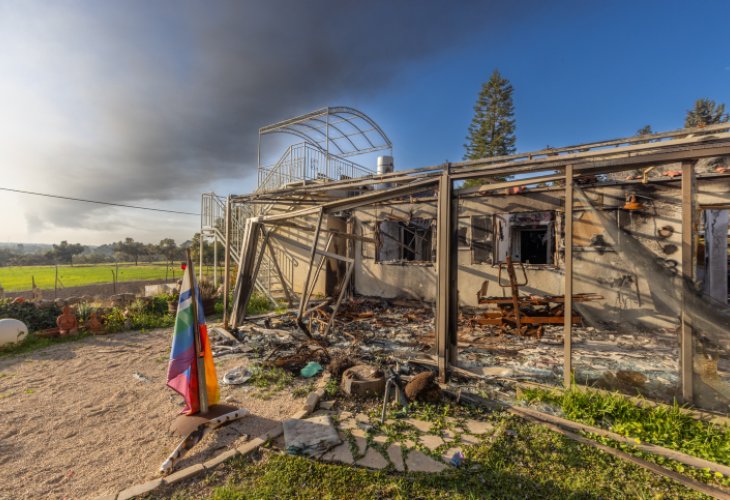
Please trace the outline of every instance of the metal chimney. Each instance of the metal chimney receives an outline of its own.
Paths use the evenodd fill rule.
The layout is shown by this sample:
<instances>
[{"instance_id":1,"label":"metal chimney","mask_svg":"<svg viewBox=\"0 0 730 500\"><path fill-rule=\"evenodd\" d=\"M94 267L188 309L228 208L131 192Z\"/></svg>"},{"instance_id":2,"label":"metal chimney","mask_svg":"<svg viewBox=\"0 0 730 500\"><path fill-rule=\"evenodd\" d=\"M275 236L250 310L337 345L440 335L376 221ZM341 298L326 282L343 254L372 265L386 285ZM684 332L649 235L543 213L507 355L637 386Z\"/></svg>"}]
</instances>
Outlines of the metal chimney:
<instances>
[{"instance_id":1,"label":"metal chimney","mask_svg":"<svg viewBox=\"0 0 730 500\"><path fill-rule=\"evenodd\" d=\"M377 161L377 174L380 175L391 173L394 171L394 164L392 156L378 156ZM390 183L386 183L378 185L377 189L387 189L392 187Z\"/></svg>"}]
</instances>

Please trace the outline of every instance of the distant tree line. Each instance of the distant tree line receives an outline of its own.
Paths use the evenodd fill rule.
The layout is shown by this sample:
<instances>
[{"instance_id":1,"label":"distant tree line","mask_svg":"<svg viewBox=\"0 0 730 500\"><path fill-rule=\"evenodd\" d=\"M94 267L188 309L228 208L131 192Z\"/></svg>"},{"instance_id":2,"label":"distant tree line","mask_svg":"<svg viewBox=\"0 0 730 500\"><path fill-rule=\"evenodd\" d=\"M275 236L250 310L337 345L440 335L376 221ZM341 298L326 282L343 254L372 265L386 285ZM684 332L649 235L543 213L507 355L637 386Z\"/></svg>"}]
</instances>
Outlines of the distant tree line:
<instances>
[{"instance_id":1,"label":"distant tree line","mask_svg":"<svg viewBox=\"0 0 730 500\"><path fill-rule=\"evenodd\" d=\"M141 262L157 262L164 261L172 264L185 258L185 249L194 244L189 240L179 245L171 238L162 239L158 244L143 243L128 237L119 241L98 246L86 246L79 243L70 243L65 240L57 244L53 244L50 250L29 250L22 244L18 244L15 248L11 247L0 248L0 266L56 265L64 265L127 262L133 262L137 265ZM212 261L212 245L206 243L204 247L204 256L208 262L207 256L208 252ZM198 258L198 245L197 241L192 249L194 258Z\"/></svg>"}]
</instances>

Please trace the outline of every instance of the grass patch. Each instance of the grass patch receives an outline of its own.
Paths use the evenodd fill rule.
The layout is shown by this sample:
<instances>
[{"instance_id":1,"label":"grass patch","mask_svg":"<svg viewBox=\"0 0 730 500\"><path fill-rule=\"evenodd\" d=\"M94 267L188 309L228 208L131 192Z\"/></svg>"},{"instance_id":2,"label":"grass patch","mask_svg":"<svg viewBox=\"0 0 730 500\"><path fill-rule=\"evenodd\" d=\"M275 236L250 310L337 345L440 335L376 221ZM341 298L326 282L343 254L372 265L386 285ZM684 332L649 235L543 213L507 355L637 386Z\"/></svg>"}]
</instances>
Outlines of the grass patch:
<instances>
[{"instance_id":1,"label":"grass patch","mask_svg":"<svg viewBox=\"0 0 730 500\"><path fill-rule=\"evenodd\" d=\"M730 429L714 424L698 420L683 412L676 402L670 406L639 406L627 398L617 393L607 394L595 391L574 389L561 393L540 389L524 389L521 397L528 402L537 401L554 405L561 408L566 418L590 425L608 429L618 434L683 452L698 457L730 466Z\"/></svg>"},{"instance_id":2,"label":"grass patch","mask_svg":"<svg viewBox=\"0 0 730 500\"><path fill-rule=\"evenodd\" d=\"M249 384L257 389L255 395L263 399L268 399L293 383L293 376L281 368L271 368L259 366L253 366L251 369L252 375Z\"/></svg>"},{"instance_id":3,"label":"grass patch","mask_svg":"<svg viewBox=\"0 0 730 500\"><path fill-rule=\"evenodd\" d=\"M30 332L20 343L8 344L0 347L0 357L7 356L11 356L23 354L57 344L62 343L79 341L89 336L88 334L84 333L62 337L50 338L37 336Z\"/></svg>"},{"instance_id":4,"label":"grass patch","mask_svg":"<svg viewBox=\"0 0 730 500\"><path fill-rule=\"evenodd\" d=\"M264 295L258 292L254 292L251 296L248 303L247 308L247 314L254 315L263 314L274 310L275 308L269 299Z\"/></svg>"},{"instance_id":5,"label":"grass patch","mask_svg":"<svg viewBox=\"0 0 730 500\"><path fill-rule=\"evenodd\" d=\"M180 279L182 271L176 266L167 266L163 264L141 264L136 266L132 264L127 264L116 266L112 264L95 264L90 265L58 266L58 277L64 287L71 287L102 283L111 283L113 279L113 272L118 271L117 281L157 280L162 279ZM39 289L48 290L54 290L56 266L11 266L7 267L0 267L0 283L7 292L30 290L33 277Z\"/></svg>"},{"instance_id":6,"label":"grass patch","mask_svg":"<svg viewBox=\"0 0 730 500\"><path fill-rule=\"evenodd\" d=\"M481 445L465 448L467 463L465 467L436 474L418 473L399 474L392 471L374 471L350 466L325 464L301 457L272 454L257 462L246 459L232 460L226 467L225 473L218 476L218 484L210 484L203 490L192 484L189 490L178 489L173 492L164 492L165 498L189 498L193 496L219 500L258 498L340 498L355 499L386 498L465 498L542 498L551 499L580 498L706 498L701 495L631 464L623 462L590 447L585 447L544 428L512 417L501 418L495 438Z\"/></svg>"}]
</instances>

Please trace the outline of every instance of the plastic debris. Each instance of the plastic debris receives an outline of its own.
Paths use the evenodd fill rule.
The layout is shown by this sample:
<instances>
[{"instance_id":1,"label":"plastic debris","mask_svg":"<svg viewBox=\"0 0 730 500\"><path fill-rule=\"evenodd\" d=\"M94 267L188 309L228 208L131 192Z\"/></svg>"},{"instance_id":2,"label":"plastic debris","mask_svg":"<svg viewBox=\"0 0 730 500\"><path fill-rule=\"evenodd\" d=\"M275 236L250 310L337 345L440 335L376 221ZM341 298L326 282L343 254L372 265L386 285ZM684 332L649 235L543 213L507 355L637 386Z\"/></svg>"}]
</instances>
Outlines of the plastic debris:
<instances>
[{"instance_id":1,"label":"plastic debris","mask_svg":"<svg viewBox=\"0 0 730 500\"><path fill-rule=\"evenodd\" d=\"M139 372L135 372L132 377L139 381L145 383L150 383L151 381L150 379L143 374Z\"/></svg>"},{"instance_id":2,"label":"plastic debris","mask_svg":"<svg viewBox=\"0 0 730 500\"><path fill-rule=\"evenodd\" d=\"M463 453L459 450L454 453L449 461L451 465L458 468L459 467L463 464L465 457Z\"/></svg>"},{"instance_id":3,"label":"plastic debris","mask_svg":"<svg viewBox=\"0 0 730 500\"><path fill-rule=\"evenodd\" d=\"M318 374L323 371L323 368L318 362L310 361L301 369L300 373L301 377L310 378Z\"/></svg>"},{"instance_id":4,"label":"plastic debris","mask_svg":"<svg viewBox=\"0 0 730 500\"><path fill-rule=\"evenodd\" d=\"M242 385L248 382L251 378L253 374L248 368L242 367L238 367L230 370L223 376L222 383L226 385Z\"/></svg>"}]
</instances>

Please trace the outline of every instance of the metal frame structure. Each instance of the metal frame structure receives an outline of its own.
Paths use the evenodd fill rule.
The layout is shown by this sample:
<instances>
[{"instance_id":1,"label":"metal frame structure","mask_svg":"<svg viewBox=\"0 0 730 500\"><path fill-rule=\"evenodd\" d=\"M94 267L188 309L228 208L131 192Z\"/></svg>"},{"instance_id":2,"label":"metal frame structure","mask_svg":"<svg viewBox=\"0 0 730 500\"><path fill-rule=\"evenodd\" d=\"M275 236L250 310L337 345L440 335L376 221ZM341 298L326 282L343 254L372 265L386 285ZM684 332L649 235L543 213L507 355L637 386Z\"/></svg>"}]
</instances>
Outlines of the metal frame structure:
<instances>
[{"instance_id":1,"label":"metal frame structure","mask_svg":"<svg viewBox=\"0 0 730 500\"><path fill-rule=\"evenodd\" d=\"M258 149L258 192L269 191L298 182L307 182L323 180L336 180L366 176L372 174L372 170L365 167L350 159L379 151L387 151L392 155L392 143L380 126L371 118L364 113L353 108L340 106L324 108L259 128ZM262 165L262 137L274 134L289 134L305 142L291 145L273 166Z\"/></svg>"},{"instance_id":2,"label":"metal frame structure","mask_svg":"<svg viewBox=\"0 0 730 500\"><path fill-rule=\"evenodd\" d=\"M576 182L626 170L651 168L661 163L682 162L682 275L684 279L680 365L682 396L686 402L691 402L693 381L692 325L703 321L703 317L684 305L691 303L694 259L693 225L696 202L694 163L702 158L730 155L730 123L695 129L687 129L495 158L489 158L304 186L295 185L271 191L231 197L229 203L265 204L280 203L296 207L293 211L259 216L248 220L248 235L266 234L307 216L317 215L317 225L299 228L313 231L305 287L299 298L298 319L302 325L306 316L318 307L307 308L311 297L311 278L326 257L345 261L348 267L332 316L336 314L352 271L355 260L328 252L329 242L320 250L321 233L329 231L322 227L323 216L365 207L372 207L397 201L408 202L408 197L427 191L437 195L437 250L436 341L439 375L445 381L451 367L457 363L457 323L458 310L456 253L458 248L457 208L459 199L484 196L504 189L550 182L563 186L565 203L564 336L564 385L571 386L572 379L573 202ZM256 275L254 271L259 250L254 237L241 250L241 271L237 280L233 309L233 326L239 324L245 316L246 304ZM476 188L455 190L455 183L474 178L484 178L488 183ZM276 124L279 129L296 126L300 121L294 119ZM355 196L341 198L343 192L360 192ZM356 235L349 233L339 235L354 240ZM386 189L371 190L385 184L392 186ZM305 121L312 117L305 115L299 119Z\"/></svg>"},{"instance_id":3,"label":"metal frame structure","mask_svg":"<svg viewBox=\"0 0 730 500\"><path fill-rule=\"evenodd\" d=\"M392 143L380 126L371 118L364 113L353 108L340 106L324 108L259 128L259 146L263 135L278 133L285 133L294 135L315 146L322 150L342 157L346 157L384 150L392 151ZM361 145L356 144L355 140L361 140L366 143ZM260 165L260 148L259 150L259 167Z\"/></svg>"}]
</instances>

